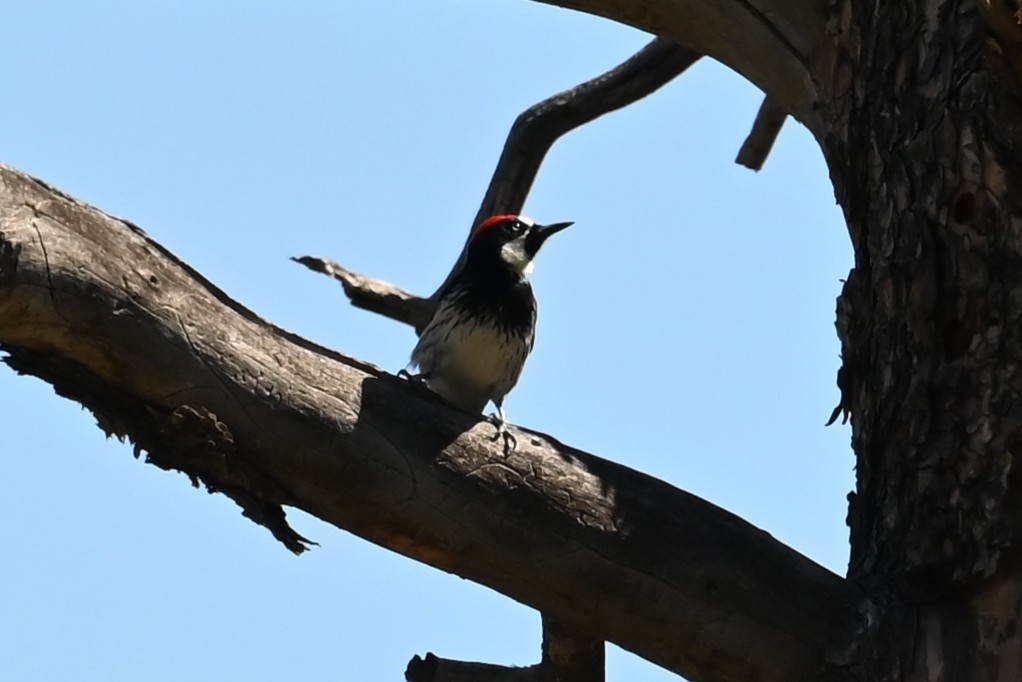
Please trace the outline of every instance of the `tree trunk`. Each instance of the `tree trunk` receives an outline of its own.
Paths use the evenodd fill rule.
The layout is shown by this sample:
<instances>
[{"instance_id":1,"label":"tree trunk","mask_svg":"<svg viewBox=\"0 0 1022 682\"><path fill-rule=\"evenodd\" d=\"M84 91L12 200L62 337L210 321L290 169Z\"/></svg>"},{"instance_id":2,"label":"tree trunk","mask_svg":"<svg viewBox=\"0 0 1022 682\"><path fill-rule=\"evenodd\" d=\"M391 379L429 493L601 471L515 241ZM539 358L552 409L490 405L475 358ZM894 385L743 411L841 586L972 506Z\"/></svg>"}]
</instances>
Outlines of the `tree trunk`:
<instances>
[{"instance_id":1,"label":"tree trunk","mask_svg":"<svg viewBox=\"0 0 1022 682\"><path fill-rule=\"evenodd\" d=\"M852 670L860 680L1003 681L1022 679L1022 640L1017 632L1022 590L1019 555L1012 550L1019 533L1019 477L1012 464L1022 452L1022 176L1022 116L1014 72L972 2L844 2L834 5L839 59L822 143L855 248L855 264L839 300L837 325L842 342L842 406L851 416L858 477L849 512L852 545L849 575L872 594L871 611Z\"/></svg>"}]
</instances>

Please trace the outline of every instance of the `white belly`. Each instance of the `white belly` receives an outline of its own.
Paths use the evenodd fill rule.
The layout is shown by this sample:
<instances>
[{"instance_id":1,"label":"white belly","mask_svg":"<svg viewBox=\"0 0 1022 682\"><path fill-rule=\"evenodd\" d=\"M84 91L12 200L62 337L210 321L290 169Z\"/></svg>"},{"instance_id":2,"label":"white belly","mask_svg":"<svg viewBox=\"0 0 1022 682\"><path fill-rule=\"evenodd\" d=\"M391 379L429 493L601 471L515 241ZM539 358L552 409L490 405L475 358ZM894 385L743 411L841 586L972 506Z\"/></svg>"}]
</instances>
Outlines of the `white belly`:
<instances>
[{"instance_id":1,"label":"white belly","mask_svg":"<svg viewBox=\"0 0 1022 682\"><path fill-rule=\"evenodd\" d=\"M469 411L481 412L489 399L499 403L517 382L529 350L528 340L513 337L486 325L456 324L441 328L427 327L412 356L412 361L421 368L431 389L443 396L449 401Z\"/></svg>"}]
</instances>

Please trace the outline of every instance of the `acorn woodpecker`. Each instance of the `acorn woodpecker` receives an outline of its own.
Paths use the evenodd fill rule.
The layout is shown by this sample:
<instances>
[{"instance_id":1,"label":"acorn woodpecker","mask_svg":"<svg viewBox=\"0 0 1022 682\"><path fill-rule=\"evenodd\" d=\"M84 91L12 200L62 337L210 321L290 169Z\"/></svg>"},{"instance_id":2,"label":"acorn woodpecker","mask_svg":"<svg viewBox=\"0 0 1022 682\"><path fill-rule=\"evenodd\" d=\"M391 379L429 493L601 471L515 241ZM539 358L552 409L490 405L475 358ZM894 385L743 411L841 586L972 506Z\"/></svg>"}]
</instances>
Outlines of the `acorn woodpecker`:
<instances>
[{"instance_id":1,"label":"acorn woodpecker","mask_svg":"<svg viewBox=\"0 0 1022 682\"><path fill-rule=\"evenodd\" d=\"M528 218L512 215L496 215L485 220L472 232L463 265L442 291L433 317L423 331L411 355L411 365L420 369L418 376L433 391L461 409L480 413L491 400L498 410L494 419L499 435L511 436L505 430L504 398L517 383L527 357L533 347L537 312L537 304L527 275L532 271L534 258L547 238L574 223L568 222L540 225Z\"/></svg>"}]
</instances>

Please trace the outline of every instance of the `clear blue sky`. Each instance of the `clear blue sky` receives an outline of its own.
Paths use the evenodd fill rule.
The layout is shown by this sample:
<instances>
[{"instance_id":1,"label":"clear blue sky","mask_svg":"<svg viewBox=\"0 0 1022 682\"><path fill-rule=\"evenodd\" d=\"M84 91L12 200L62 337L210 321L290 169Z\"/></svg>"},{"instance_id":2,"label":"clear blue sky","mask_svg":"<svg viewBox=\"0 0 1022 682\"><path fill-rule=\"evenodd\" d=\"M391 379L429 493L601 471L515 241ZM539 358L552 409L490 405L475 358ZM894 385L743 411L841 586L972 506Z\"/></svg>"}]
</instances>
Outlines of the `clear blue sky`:
<instances>
[{"instance_id":1,"label":"clear blue sky","mask_svg":"<svg viewBox=\"0 0 1022 682\"><path fill-rule=\"evenodd\" d=\"M322 255L424 294L433 291L457 254L511 123L530 104L610 68L643 45L649 36L601 19L523 0L293 4L292 10L241 2L37 2L8 4L0 30L6 59L0 73L0 158L108 212L130 219L255 312L310 339L397 372L415 341L411 329L349 307L338 285L287 260L293 255ZM823 426L838 398L834 301L851 264L851 249L820 152L805 129L789 120L764 170L756 175L732 162L760 104L760 92L722 65L705 60L661 91L563 138L550 153L524 212L539 220L578 223L546 246L533 279L541 307L536 350L506 406L511 420L664 479L733 511L841 574L847 558L846 495L854 483L848 428ZM416 653L524 665L539 657L539 615L495 592L385 551L300 513L290 512L295 527L322 546L296 559L226 500L192 488L186 478L133 460L130 446L104 439L91 416L41 383L0 367L0 547L0 679L20 681L401 680L406 661ZM611 646L610 680L643 682L678 678Z\"/></svg>"}]
</instances>

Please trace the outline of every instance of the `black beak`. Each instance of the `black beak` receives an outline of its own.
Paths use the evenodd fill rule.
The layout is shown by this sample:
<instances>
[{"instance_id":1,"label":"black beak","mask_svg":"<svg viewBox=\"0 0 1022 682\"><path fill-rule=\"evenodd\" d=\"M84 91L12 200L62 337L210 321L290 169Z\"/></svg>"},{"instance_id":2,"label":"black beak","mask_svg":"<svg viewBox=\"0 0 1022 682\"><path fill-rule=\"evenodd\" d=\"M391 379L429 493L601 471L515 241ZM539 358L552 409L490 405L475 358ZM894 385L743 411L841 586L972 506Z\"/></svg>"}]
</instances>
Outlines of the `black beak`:
<instances>
[{"instance_id":1,"label":"black beak","mask_svg":"<svg viewBox=\"0 0 1022 682\"><path fill-rule=\"evenodd\" d=\"M546 240L554 234L574 224L575 223L569 221L545 225L534 225L529 232L525 244L526 250L531 256L535 255Z\"/></svg>"}]
</instances>

